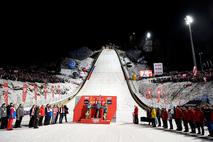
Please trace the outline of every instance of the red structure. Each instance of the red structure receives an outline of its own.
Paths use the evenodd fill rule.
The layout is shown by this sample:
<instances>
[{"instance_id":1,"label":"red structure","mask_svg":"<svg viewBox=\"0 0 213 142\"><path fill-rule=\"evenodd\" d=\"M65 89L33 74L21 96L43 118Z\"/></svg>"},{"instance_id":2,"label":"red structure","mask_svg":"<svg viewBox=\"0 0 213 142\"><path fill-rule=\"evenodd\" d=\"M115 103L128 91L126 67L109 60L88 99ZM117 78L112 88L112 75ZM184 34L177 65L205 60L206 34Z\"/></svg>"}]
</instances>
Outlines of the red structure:
<instances>
[{"instance_id":1,"label":"red structure","mask_svg":"<svg viewBox=\"0 0 213 142\"><path fill-rule=\"evenodd\" d=\"M76 105L74 109L74 111L73 122L86 123L105 124L110 124L110 123L115 115L116 114L117 98L116 96L82 96ZM98 102L100 106L98 118L97 115L97 106ZM90 105L90 109L88 109L88 104ZM105 113L105 118L104 115L104 111ZM106 112L107 109L107 114Z\"/></svg>"}]
</instances>

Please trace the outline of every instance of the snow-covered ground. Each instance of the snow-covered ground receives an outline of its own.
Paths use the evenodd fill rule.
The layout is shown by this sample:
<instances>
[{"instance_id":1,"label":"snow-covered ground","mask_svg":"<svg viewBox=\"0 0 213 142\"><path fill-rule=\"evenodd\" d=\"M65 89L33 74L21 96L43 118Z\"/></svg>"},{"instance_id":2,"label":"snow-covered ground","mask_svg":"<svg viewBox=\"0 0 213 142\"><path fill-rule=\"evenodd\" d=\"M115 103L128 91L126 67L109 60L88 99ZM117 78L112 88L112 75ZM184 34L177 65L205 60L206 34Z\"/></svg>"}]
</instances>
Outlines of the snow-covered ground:
<instances>
[{"instance_id":1,"label":"snow-covered ground","mask_svg":"<svg viewBox=\"0 0 213 142\"><path fill-rule=\"evenodd\" d=\"M92 142L136 142L140 141L159 142L195 142L206 141L201 139L200 139L170 132L157 130L143 125L138 125L132 124L132 113L135 103L130 94L122 72L120 64L117 56L114 50L107 49L102 52L95 65L96 66L90 80L88 80L78 95L113 95L117 96L117 107L116 122L109 125L87 124L70 123L45 126L41 127L38 129L32 129L24 127L10 131L0 130L0 142L8 142L12 141L17 142L44 142L48 141L53 142L72 142L70 141L79 142L87 141ZM72 117L72 109L74 108L75 98L67 104L70 110L69 119L73 118ZM144 110L139 110L140 116L145 114Z\"/></svg>"},{"instance_id":2,"label":"snow-covered ground","mask_svg":"<svg viewBox=\"0 0 213 142\"><path fill-rule=\"evenodd\" d=\"M152 83L151 80L153 79L135 80L137 81L131 80L133 72L134 74L135 72L138 77L139 75L139 71L144 69L142 68L144 67L132 63L132 67L125 67L126 63L131 62L125 55L125 52L121 51L118 51L123 65L128 76L130 84L131 87L132 85L132 89L136 95L140 98L142 102L149 106L158 107L162 108L163 107L167 108L171 108L174 106L179 105L183 105L190 101L191 100L200 100L205 97L208 97L210 104L213 104L213 82L211 81L206 83L202 82L192 83L194 82L178 82L156 83ZM147 99L146 96L148 91L152 92L151 93L151 98L153 99ZM158 98L157 91L160 90L161 94L160 98L160 102L157 102Z\"/></svg>"},{"instance_id":3,"label":"snow-covered ground","mask_svg":"<svg viewBox=\"0 0 213 142\"><path fill-rule=\"evenodd\" d=\"M77 91L85 79L87 75L87 72L83 73L81 70L80 75L83 77L74 79L72 77L72 73L75 72L79 72L78 70L83 68L84 67L88 69L88 71L91 67L94 59L90 58L86 59L81 61L77 60L78 66L76 69L72 69L64 68L61 69L61 75L56 75L60 78L66 79L65 83L47 83L46 85L47 89L47 97L45 100L44 93L44 83L36 83L38 87L37 96L37 102L35 100L34 84L30 82L26 82L28 87L26 101L22 103L23 86L24 82L0 79L0 105L5 102L4 101L3 92L6 90L2 87L4 86L4 82L8 81L8 100L9 104L11 102L15 104L16 106L21 103L23 104L25 108L28 108L32 106L32 104L38 103L37 104L39 105L44 104L50 103L50 104L58 102L74 95ZM54 86L54 97L52 97L52 86ZM60 91L58 91L58 88L60 88Z\"/></svg>"},{"instance_id":4,"label":"snow-covered ground","mask_svg":"<svg viewBox=\"0 0 213 142\"><path fill-rule=\"evenodd\" d=\"M116 122L124 122L131 123L132 121L132 113L134 109L134 105L136 105L130 93L123 74L118 57L115 51L114 50L106 49L107 50L103 50L96 62L94 70L92 75L90 79L86 82L84 86L78 94L78 96L85 95L96 95L117 96L117 107L116 118ZM75 104L75 100L73 99L68 105L68 106L72 111L74 108ZM140 116L145 114L144 110L139 110ZM69 116L72 117L72 115Z\"/></svg>"}]
</instances>

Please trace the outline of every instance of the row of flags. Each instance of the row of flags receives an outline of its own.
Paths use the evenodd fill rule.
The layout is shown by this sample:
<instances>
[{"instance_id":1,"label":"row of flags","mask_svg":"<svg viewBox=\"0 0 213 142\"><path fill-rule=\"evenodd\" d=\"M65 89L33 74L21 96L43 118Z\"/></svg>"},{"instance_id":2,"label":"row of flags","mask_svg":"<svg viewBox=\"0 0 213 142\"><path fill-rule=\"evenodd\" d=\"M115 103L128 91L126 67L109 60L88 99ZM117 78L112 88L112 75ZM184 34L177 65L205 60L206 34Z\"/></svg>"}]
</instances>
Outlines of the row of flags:
<instances>
[{"instance_id":1,"label":"row of flags","mask_svg":"<svg viewBox=\"0 0 213 142\"><path fill-rule=\"evenodd\" d=\"M61 93L60 87L59 83L58 86L56 86L52 84L51 89L52 98L54 98L55 93L55 89L57 91L56 94L58 94L60 99L61 97ZM8 82L4 82L3 89L4 87L4 92L3 94L4 100L7 106L8 104ZM22 97L22 102L24 103L26 102L27 92L28 84L26 82L23 84ZM34 98L37 103L38 90L38 86L35 82L33 85L34 94ZM44 83L44 88L43 92L45 100L47 99L47 94L48 90L47 85L48 84Z\"/></svg>"},{"instance_id":2,"label":"row of flags","mask_svg":"<svg viewBox=\"0 0 213 142\"><path fill-rule=\"evenodd\" d=\"M145 93L146 97L146 99L153 99L152 93L152 89L147 89ZM160 103L161 98L162 94L162 92L161 88L158 88L157 91L157 98L156 99L157 103ZM168 101L166 97L164 95L164 103L169 103L166 101Z\"/></svg>"}]
</instances>

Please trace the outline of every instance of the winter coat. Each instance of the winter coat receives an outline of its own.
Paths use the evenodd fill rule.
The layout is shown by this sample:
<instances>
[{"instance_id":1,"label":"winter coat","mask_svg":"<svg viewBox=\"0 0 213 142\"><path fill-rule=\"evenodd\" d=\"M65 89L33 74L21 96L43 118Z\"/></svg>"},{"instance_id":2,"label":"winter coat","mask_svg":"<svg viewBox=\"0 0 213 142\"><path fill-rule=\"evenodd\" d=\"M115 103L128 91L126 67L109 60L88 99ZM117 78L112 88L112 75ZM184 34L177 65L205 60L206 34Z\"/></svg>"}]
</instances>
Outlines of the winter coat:
<instances>
[{"instance_id":1,"label":"winter coat","mask_svg":"<svg viewBox=\"0 0 213 142\"><path fill-rule=\"evenodd\" d=\"M156 118L156 109L153 108L151 111L151 118Z\"/></svg>"},{"instance_id":2,"label":"winter coat","mask_svg":"<svg viewBox=\"0 0 213 142\"><path fill-rule=\"evenodd\" d=\"M53 110L53 115L56 116L58 114L59 110L59 108L58 107L54 107Z\"/></svg>"},{"instance_id":3,"label":"winter coat","mask_svg":"<svg viewBox=\"0 0 213 142\"><path fill-rule=\"evenodd\" d=\"M45 109L42 105L40 108L40 112L39 115L41 116L45 116Z\"/></svg>"},{"instance_id":4,"label":"winter coat","mask_svg":"<svg viewBox=\"0 0 213 142\"><path fill-rule=\"evenodd\" d=\"M181 109L177 107L175 111L175 119L182 119L182 110Z\"/></svg>"},{"instance_id":5,"label":"winter coat","mask_svg":"<svg viewBox=\"0 0 213 142\"><path fill-rule=\"evenodd\" d=\"M183 121L184 121L188 122L190 118L190 115L188 110L183 110Z\"/></svg>"},{"instance_id":6,"label":"winter coat","mask_svg":"<svg viewBox=\"0 0 213 142\"><path fill-rule=\"evenodd\" d=\"M24 115L24 110L23 106L19 106L16 111L17 118L15 119L19 120L21 116L22 118Z\"/></svg>"},{"instance_id":7,"label":"winter coat","mask_svg":"<svg viewBox=\"0 0 213 142\"><path fill-rule=\"evenodd\" d=\"M16 116L14 116L15 109L13 108L15 107L10 107L10 112L9 119L15 119Z\"/></svg>"},{"instance_id":8,"label":"winter coat","mask_svg":"<svg viewBox=\"0 0 213 142\"><path fill-rule=\"evenodd\" d=\"M165 109L164 111L163 109L162 114L161 116L163 121L167 121L168 119L168 113Z\"/></svg>"},{"instance_id":9,"label":"winter coat","mask_svg":"<svg viewBox=\"0 0 213 142\"><path fill-rule=\"evenodd\" d=\"M0 107L0 111L1 115L0 113L1 119L3 117L7 117L7 111L6 107Z\"/></svg>"},{"instance_id":10,"label":"winter coat","mask_svg":"<svg viewBox=\"0 0 213 142\"><path fill-rule=\"evenodd\" d=\"M138 115L138 107L135 107L134 110L133 114L136 116Z\"/></svg>"},{"instance_id":11,"label":"winter coat","mask_svg":"<svg viewBox=\"0 0 213 142\"><path fill-rule=\"evenodd\" d=\"M195 110L195 116L194 120L196 123L200 123L204 122L204 113L203 112L199 110Z\"/></svg>"},{"instance_id":12,"label":"winter coat","mask_svg":"<svg viewBox=\"0 0 213 142\"><path fill-rule=\"evenodd\" d=\"M190 109L189 111L188 109L189 115L189 121L193 121L194 123L195 115L195 110L194 109Z\"/></svg>"}]
</instances>

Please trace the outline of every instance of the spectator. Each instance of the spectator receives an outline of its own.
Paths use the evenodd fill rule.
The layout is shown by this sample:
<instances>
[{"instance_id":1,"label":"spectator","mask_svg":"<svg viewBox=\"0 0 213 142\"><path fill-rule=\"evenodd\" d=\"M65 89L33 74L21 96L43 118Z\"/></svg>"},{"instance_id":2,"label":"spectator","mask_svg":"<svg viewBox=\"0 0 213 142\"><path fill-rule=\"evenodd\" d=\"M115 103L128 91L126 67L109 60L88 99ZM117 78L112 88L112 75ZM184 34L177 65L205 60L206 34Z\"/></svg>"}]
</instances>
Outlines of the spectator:
<instances>
[{"instance_id":1,"label":"spectator","mask_svg":"<svg viewBox=\"0 0 213 142\"><path fill-rule=\"evenodd\" d=\"M151 115L152 125L154 127L156 127L156 109L152 107L151 111Z\"/></svg>"},{"instance_id":2,"label":"spectator","mask_svg":"<svg viewBox=\"0 0 213 142\"><path fill-rule=\"evenodd\" d=\"M190 118L188 110L186 107L182 107L183 116L183 120L184 128L185 129L184 132L188 132L189 130L188 126L189 120L189 116Z\"/></svg>"},{"instance_id":3,"label":"spectator","mask_svg":"<svg viewBox=\"0 0 213 142\"><path fill-rule=\"evenodd\" d=\"M35 109L34 118L34 122L33 126L35 129L38 128L39 114L40 111L39 106L36 106Z\"/></svg>"},{"instance_id":4,"label":"spectator","mask_svg":"<svg viewBox=\"0 0 213 142\"><path fill-rule=\"evenodd\" d=\"M156 109L156 114L158 122L158 127L161 127L161 109L159 108Z\"/></svg>"},{"instance_id":5,"label":"spectator","mask_svg":"<svg viewBox=\"0 0 213 142\"><path fill-rule=\"evenodd\" d=\"M0 113L1 117L1 128L0 126L1 129L5 129L7 126L7 112L6 105L4 102L0 108L0 111L1 115Z\"/></svg>"},{"instance_id":6,"label":"spectator","mask_svg":"<svg viewBox=\"0 0 213 142\"><path fill-rule=\"evenodd\" d=\"M8 119L7 130L13 130L13 119L15 119L16 115L14 106L12 103L10 106L10 111Z\"/></svg>"},{"instance_id":7,"label":"spectator","mask_svg":"<svg viewBox=\"0 0 213 142\"><path fill-rule=\"evenodd\" d=\"M60 112L59 110L60 114L59 123L62 123L63 122L63 118L65 115L65 109L63 104L60 108Z\"/></svg>"},{"instance_id":8,"label":"spectator","mask_svg":"<svg viewBox=\"0 0 213 142\"><path fill-rule=\"evenodd\" d=\"M163 126L164 128L168 128L168 121L167 123L168 119L168 113L166 109L164 107L162 110L162 116Z\"/></svg>"},{"instance_id":9,"label":"spectator","mask_svg":"<svg viewBox=\"0 0 213 142\"><path fill-rule=\"evenodd\" d=\"M33 105L30 110L30 115L29 128L33 127L33 126L35 119L35 111L36 105Z\"/></svg>"},{"instance_id":10,"label":"spectator","mask_svg":"<svg viewBox=\"0 0 213 142\"><path fill-rule=\"evenodd\" d=\"M182 114L183 116L182 111L178 105L175 110L175 119L177 127L177 131L182 131Z\"/></svg>"},{"instance_id":11,"label":"spectator","mask_svg":"<svg viewBox=\"0 0 213 142\"><path fill-rule=\"evenodd\" d=\"M21 127L22 118L24 117L24 109L22 105L23 104L20 104L17 109L16 112L17 118L16 116L15 128Z\"/></svg>"},{"instance_id":12,"label":"spectator","mask_svg":"<svg viewBox=\"0 0 213 142\"><path fill-rule=\"evenodd\" d=\"M168 116L170 127L170 129L173 129L173 121L172 123L173 115L174 115L172 109L169 109L168 112Z\"/></svg>"},{"instance_id":13,"label":"spectator","mask_svg":"<svg viewBox=\"0 0 213 142\"><path fill-rule=\"evenodd\" d=\"M67 106L65 105L64 104L65 114L65 122L67 122L67 114L69 113L68 110L69 110Z\"/></svg>"},{"instance_id":14,"label":"spectator","mask_svg":"<svg viewBox=\"0 0 213 142\"><path fill-rule=\"evenodd\" d=\"M40 108L39 119L39 126L42 126L43 119L45 115L45 109L43 105L42 104Z\"/></svg>"},{"instance_id":15,"label":"spectator","mask_svg":"<svg viewBox=\"0 0 213 142\"><path fill-rule=\"evenodd\" d=\"M133 117L133 122L134 124L138 124L138 108L135 104L134 108Z\"/></svg>"}]
</instances>

